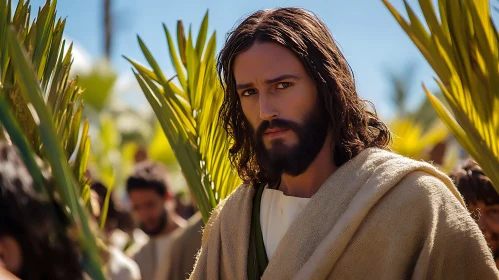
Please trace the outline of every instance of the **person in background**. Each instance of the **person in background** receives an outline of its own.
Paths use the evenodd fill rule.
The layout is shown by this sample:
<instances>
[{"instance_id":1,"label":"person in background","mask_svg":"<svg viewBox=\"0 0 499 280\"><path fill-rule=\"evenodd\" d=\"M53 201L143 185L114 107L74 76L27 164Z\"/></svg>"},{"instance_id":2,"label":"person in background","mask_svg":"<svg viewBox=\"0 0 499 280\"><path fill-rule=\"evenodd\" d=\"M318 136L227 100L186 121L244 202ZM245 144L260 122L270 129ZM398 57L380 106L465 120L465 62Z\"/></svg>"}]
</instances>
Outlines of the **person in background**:
<instances>
[{"instance_id":1,"label":"person in background","mask_svg":"<svg viewBox=\"0 0 499 280\"><path fill-rule=\"evenodd\" d=\"M479 165L474 160L468 160L463 166L451 174L450 176L454 181L459 191L463 196L469 210L473 217L477 222L484 235L488 245L491 249L497 266L499 267L499 196L497 192L494 188L491 181L483 172Z\"/></svg>"},{"instance_id":2,"label":"person in background","mask_svg":"<svg viewBox=\"0 0 499 280\"><path fill-rule=\"evenodd\" d=\"M111 234L116 231L122 231L116 227L110 225L118 223L115 221L118 211L114 208L110 198L107 216L102 236L100 236L102 243L100 247L102 260L104 261L104 271L109 279L114 280L142 280L140 270L137 264L130 258L125 255L122 250L114 245L110 240ZM100 221L101 216L104 203L104 200L101 195L104 194L104 199L107 190L104 191L101 189L106 187L100 183L94 183L91 187L90 196L91 200L92 212L96 222Z\"/></svg>"},{"instance_id":3,"label":"person in background","mask_svg":"<svg viewBox=\"0 0 499 280\"><path fill-rule=\"evenodd\" d=\"M116 198L113 191L109 197L108 207L105 225L103 230L110 243L116 248L124 252L135 242L132 240L133 232L135 228L134 222L131 213L128 212ZM100 213L104 205L106 198L108 189L102 182L94 181L91 185L92 193L96 195L97 206L101 208L97 210ZM100 216L98 220L100 221Z\"/></svg>"},{"instance_id":4,"label":"person in background","mask_svg":"<svg viewBox=\"0 0 499 280\"><path fill-rule=\"evenodd\" d=\"M193 203L188 202L184 202L184 198L187 194L183 191L180 191L176 193L175 198L175 211L176 211L178 215L187 220L193 216L197 211L197 209L194 205Z\"/></svg>"},{"instance_id":5,"label":"person in background","mask_svg":"<svg viewBox=\"0 0 499 280\"><path fill-rule=\"evenodd\" d=\"M169 249L166 253L165 260L166 260L165 265L160 267L156 276L156 280L184 280L188 278L193 269L196 259L196 255L201 247L202 229L204 225L201 213L198 210L197 204L191 191L192 207L197 211L188 221L188 227L177 229L173 234L172 239L172 243Z\"/></svg>"},{"instance_id":6,"label":"person in background","mask_svg":"<svg viewBox=\"0 0 499 280\"><path fill-rule=\"evenodd\" d=\"M60 205L52 199L38 193L35 189L32 178L21 158L17 148L4 142L0 142L0 267L4 267L0 274L2 280L9 272L24 280L50 279L52 280L83 279L84 274L80 264L80 253L69 234L70 225ZM51 183L48 175L44 174L46 181L45 188L50 187Z\"/></svg>"},{"instance_id":7,"label":"person in background","mask_svg":"<svg viewBox=\"0 0 499 280\"><path fill-rule=\"evenodd\" d=\"M150 161L144 161L137 164L133 173L128 179L126 185L129 198L132 205L132 211L139 223L141 228L150 238L148 242L136 252L132 254L132 258L136 261L139 266L143 279L148 280L155 278L156 270L165 263L164 257L167 250L171 243L172 233L179 228L186 228L187 222L176 214L171 203L171 196L169 192L166 178L167 170L162 164Z\"/></svg>"}]
</instances>

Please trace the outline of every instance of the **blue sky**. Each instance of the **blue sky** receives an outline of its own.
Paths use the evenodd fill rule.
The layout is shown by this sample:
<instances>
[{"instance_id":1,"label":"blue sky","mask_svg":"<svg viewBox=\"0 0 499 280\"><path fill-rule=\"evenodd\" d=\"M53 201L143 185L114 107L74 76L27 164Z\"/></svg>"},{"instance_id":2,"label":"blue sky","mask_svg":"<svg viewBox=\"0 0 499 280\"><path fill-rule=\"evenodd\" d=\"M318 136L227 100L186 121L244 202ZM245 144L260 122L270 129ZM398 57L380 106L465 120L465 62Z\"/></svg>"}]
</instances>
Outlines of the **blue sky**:
<instances>
[{"instance_id":1,"label":"blue sky","mask_svg":"<svg viewBox=\"0 0 499 280\"><path fill-rule=\"evenodd\" d=\"M287 6L295 6L308 9L316 13L325 21L345 55L354 72L359 94L364 98L373 101L380 115L386 119L391 117L393 109L390 99L391 87L388 77L388 71L401 72L410 64L415 66L413 89L409 107L417 105L425 97L420 85L422 81L432 89L437 89L433 80L433 72L414 45L402 30L380 0L331 0L327 1L309 0L253 0L249 1L207 0L164 1L158 0L114 0L113 12L115 16L116 30L112 59L112 64L120 76L121 89L117 94L117 98L135 106L145 106L146 102L131 76L130 66L121 56L125 55L141 62L145 62L136 39L137 33L141 36L166 73L172 73L162 23L166 24L171 29L175 29L177 19L183 20L185 25L191 24L196 33L205 11L209 10L211 32L217 30L217 50L222 46L226 34L242 18L259 9ZM102 0L58 0L58 16L67 17L66 36L75 42L79 52L86 53L85 57L95 60L103 55L102 14ZM400 11L404 9L402 0L391 0L392 4ZM44 3L44 0L33 0L32 4L35 8ZM417 0L408 0L413 7L417 7Z\"/></svg>"}]
</instances>

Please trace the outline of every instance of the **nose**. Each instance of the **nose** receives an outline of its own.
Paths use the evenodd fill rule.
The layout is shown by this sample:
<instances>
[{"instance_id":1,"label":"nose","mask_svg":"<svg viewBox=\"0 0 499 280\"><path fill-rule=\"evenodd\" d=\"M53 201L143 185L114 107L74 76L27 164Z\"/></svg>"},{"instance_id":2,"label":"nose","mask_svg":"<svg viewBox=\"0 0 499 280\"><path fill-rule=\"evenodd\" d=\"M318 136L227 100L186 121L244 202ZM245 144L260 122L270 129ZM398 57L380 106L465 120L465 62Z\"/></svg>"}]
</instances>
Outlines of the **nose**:
<instances>
[{"instance_id":1,"label":"nose","mask_svg":"<svg viewBox=\"0 0 499 280\"><path fill-rule=\"evenodd\" d=\"M279 114L272 101L270 97L267 93L260 93L259 95L259 99L260 119L270 121L270 120L278 118Z\"/></svg>"}]
</instances>

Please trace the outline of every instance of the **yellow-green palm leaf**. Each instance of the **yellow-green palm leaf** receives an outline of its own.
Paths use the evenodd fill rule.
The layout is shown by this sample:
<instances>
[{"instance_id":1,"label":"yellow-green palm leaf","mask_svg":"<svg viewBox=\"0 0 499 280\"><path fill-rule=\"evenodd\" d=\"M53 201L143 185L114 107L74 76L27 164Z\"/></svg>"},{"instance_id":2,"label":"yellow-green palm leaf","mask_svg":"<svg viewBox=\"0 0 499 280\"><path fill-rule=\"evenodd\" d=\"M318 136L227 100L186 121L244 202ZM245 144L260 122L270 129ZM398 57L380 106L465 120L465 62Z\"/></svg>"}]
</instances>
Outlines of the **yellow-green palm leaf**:
<instances>
[{"instance_id":1,"label":"yellow-green palm leaf","mask_svg":"<svg viewBox=\"0 0 499 280\"><path fill-rule=\"evenodd\" d=\"M35 120L30 111L29 104L22 94L20 85L15 74L9 51L7 36L8 30L12 25L22 45L28 50L27 54L31 63L41 90L41 95L44 101L48 106L61 143L68 161L71 165L73 172L82 186L85 182L84 175L86 168L90 142L87 134L88 130L88 123L85 119L82 126L82 115L83 105L81 101L81 90L76 79L69 79L69 73L72 62L72 45L65 51L66 42L62 39L66 20L56 18L56 1L47 1L45 5L41 7L34 21L30 23L31 9L29 1L20 0L13 15L11 15L11 1L1 0L0 5L0 59L1 87L16 119L20 122L20 126L33 150L39 156L44 158L44 151Z\"/></svg>"},{"instance_id":2,"label":"yellow-green palm leaf","mask_svg":"<svg viewBox=\"0 0 499 280\"><path fill-rule=\"evenodd\" d=\"M488 0L438 0L438 17L432 0L418 0L429 30L425 28L406 1L404 2L410 20L405 20L387 0L382 0L404 30L416 45L434 70L438 77L437 82L450 108L445 107L438 99L425 88L426 93L437 113L460 143L479 164L490 179L495 187L499 192L499 69L498 34L491 20Z\"/></svg>"},{"instance_id":3,"label":"yellow-green palm leaf","mask_svg":"<svg viewBox=\"0 0 499 280\"><path fill-rule=\"evenodd\" d=\"M429 130L425 131L423 125L409 118L395 118L390 124L390 130L394 135L391 147L394 151L402 155L420 160L424 158L425 149L432 148L447 137L449 133L445 128L441 122L436 122L430 126Z\"/></svg>"},{"instance_id":4,"label":"yellow-green palm leaf","mask_svg":"<svg viewBox=\"0 0 499 280\"><path fill-rule=\"evenodd\" d=\"M78 236L83 256L83 267L93 279L104 279L95 239L89 223L89 216L84 206L82 195L88 197L88 186L83 184L89 150L88 123L81 124L83 106L79 100L80 91L76 80L68 79L71 62L71 47L65 52L62 37L65 21L60 19L56 21L56 1L49 1L39 10L35 20L31 23L29 2L19 1L15 13L11 16L11 1L0 1L0 121L1 127L0 134L9 139L19 148L23 159L33 179L37 191L49 197L59 197L62 205ZM35 162L34 153L49 164L52 177L55 184L55 190L46 188L41 173Z\"/></svg>"},{"instance_id":5,"label":"yellow-green palm leaf","mask_svg":"<svg viewBox=\"0 0 499 280\"><path fill-rule=\"evenodd\" d=\"M145 95L152 107L172 148L198 204L204 220L207 221L212 209L235 189L240 182L238 175L232 168L228 158L229 138L218 117L218 110L223 100L223 91L219 84L215 63L215 43L216 35L214 31L207 43L208 13L203 20L197 39L193 39L190 29L186 38L182 24L179 20L177 27L177 47L168 28L164 26L170 55L176 74L176 82L167 79L142 40L138 38L139 44L149 64L150 70L133 60L126 58L133 64L135 75Z\"/></svg>"}]
</instances>

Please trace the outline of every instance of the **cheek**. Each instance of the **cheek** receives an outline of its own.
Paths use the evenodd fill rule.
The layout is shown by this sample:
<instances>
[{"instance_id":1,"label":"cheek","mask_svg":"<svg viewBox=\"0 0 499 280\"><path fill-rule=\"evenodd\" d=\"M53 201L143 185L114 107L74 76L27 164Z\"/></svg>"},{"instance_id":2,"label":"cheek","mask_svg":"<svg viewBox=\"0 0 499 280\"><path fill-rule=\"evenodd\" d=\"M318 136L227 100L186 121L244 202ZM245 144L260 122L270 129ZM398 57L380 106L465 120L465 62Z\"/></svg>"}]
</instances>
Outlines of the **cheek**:
<instances>
[{"instance_id":1,"label":"cheek","mask_svg":"<svg viewBox=\"0 0 499 280\"><path fill-rule=\"evenodd\" d=\"M163 214L164 208L164 204L160 203L162 202L157 202L157 204L151 205L147 212L147 218L150 219L155 220L159 218Z\"/></svg>"},{"instance_id":2,"label":"cheek","mask_svg":"<svg viewBox=\"0 0 499 280\"><path fill-rule=\"evenodd\" d=\"M261 122L259 115L260 114L259 109L258 102L253 101L255 100L250 100L248 99L253 99L258 100L255 98L247 98L248 100L241 100L241 105L243 113L249 123L254 130L256 130Z\"/></svg>"},{"instance_id":3,"label":"cheek","mask_svg":"<svg viewBox=\"0 0 499 280\"><path fill-rule=\"evenodd\" d=\"M494 233L499 235L499 221L496 220L498 219L491 219L489 222L489 226L490 230L494 232Z\"/></svg>"},{"instance_id":4,"label":"cheek","mask_svg":"<svg viewBox=\"0 0 499 280\"><path fill-rule=\"evenodd\" d=\"M292 92L284 96L283 97L281 102L277 103L281 105L280 109L287 114L300 115L305 112L310 112L316 108L317 102L317 93L312 89L308 86L303 85L303 86L293 88ZM299 116L302 118L305 116Z\"/></svg>"},{"instance_id":5,"label":"cheek","mask_svg":"<svg viewBox=\"0 0 499 280\"><path fill-rule=\"evenodd\" d=\"M162 215L163 211L164 208L156 208L158 209L154 209L153 213L152 211L152 216L156 217L154 218L158 218Z\"/></svg>"},{"instance_id":6,"label":"cheek","mask_svg":"<svg viewBox=\"0 0 499 280\"><path fill-rule=\"evenodd\" d=\"M154 218L156 216L157 210L151 207L151 208L146 209L146 211L144 213L145 218Z\"/></svg>"},{"instance_id":7,"label":"cheek","mask_svg":"<svg viewBox=\"0 0 499 280\"><path fill-rule=\"evenodd\" d=\"M136 212L136 216L140 221L144 221L144 220L148 219L151 214L150 215L150 210L145 206L141 206Z\"/></svg>"},{"instance_id":8,"label":"cheek","mask_svg":"<svg viewBox=\"0 0 499 280\"><path fill-rule=\"evenodd\" d=\"M22 254L21 249L18 243L13 238L9 237L4 237L0 239L1 257L6 269L14 273L18 273L21 269L22 263Z\"/></svg>"}]
</instances>

